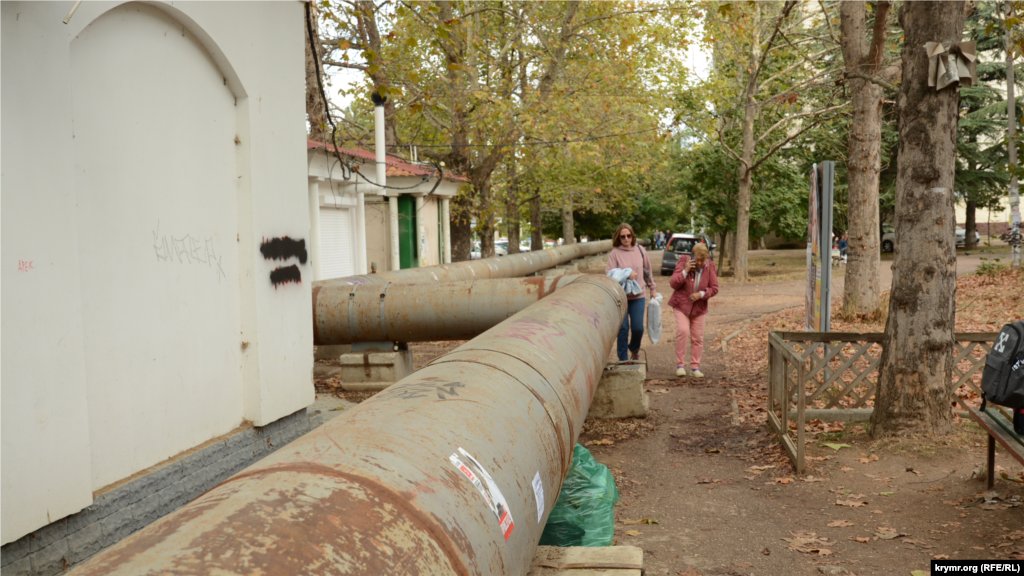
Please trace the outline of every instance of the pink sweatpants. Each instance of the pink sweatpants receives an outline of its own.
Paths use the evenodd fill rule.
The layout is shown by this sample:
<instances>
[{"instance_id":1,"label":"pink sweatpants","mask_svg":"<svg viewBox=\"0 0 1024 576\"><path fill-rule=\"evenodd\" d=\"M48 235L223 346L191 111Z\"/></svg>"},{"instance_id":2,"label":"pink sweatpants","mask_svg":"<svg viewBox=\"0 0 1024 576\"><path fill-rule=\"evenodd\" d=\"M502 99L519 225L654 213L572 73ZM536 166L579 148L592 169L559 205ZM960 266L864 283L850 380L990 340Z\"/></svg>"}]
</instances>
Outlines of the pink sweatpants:
<instances>
[{"instance_id":1,"label":"pink sweatpants","mask_svg":"<svg viewBox=\"0 0 1024 576\"><path fill-rule=\"evenodd\" d=\"M675 343L677 366L683 366L685 361L686 347L688 340L691 345L691 369L699 369L704 345L703 339L706 317L706 313L693 317L689 317L679 309L673 308L676 321L676 336Z\"/></svg>"}]
</instances>

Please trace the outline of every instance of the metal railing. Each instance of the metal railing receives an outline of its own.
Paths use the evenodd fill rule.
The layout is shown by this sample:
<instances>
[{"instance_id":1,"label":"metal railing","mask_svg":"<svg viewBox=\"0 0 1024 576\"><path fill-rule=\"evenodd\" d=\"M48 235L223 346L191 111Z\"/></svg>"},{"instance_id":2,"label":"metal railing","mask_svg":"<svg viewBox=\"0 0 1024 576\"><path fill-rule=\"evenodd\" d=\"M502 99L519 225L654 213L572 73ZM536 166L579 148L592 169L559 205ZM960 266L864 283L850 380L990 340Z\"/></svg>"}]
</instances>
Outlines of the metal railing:
<instances>
[{"instance_id":1,"label":"metal railing","mask_svg":"<svg viewBox=\"0 0 1024 576\"><path fill-rule=\"evenodd\" d=\"M826 419L831 415L848 417L860 411L862 418L870 409L877 389L879 365L883 349L883 333L770 332L768 339L769 357L768 420L794 464L798 474L802 474L805 466L805 425L810 412L817 418ZM980 375L997 333L956 333L953 371L954 391L964 385L980 397Z\"/></svg>"}]
</instances>

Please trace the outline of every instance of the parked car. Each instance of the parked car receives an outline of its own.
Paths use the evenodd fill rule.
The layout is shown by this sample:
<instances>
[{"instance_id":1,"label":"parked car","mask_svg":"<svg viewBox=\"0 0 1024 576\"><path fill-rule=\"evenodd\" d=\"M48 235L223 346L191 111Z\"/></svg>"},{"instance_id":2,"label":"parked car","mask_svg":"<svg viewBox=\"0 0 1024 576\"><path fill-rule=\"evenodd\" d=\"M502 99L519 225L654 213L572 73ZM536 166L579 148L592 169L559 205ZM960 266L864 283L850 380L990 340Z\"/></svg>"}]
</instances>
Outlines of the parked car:
<instances>
[{"instance_id":1,"label":"parked car","mask_svg":"<svg viewBox=\"0 0 1024 576\"><path fill-rule=\"evenodd\" d=\"M881 241L881 248L883 252L893 252L895 237L895 230L893 226L889 225L882 225L883 235ZM958 225L955 229L955 236L956 246L960 247L965 245L966 235L966 230ZM975 243L980 245L980 234L975 230Z\"/></svg>"},{"instance_id":2,"label":"parked car","mask_svg":"<svg viewBox=\"0 0 1024 576\"><path fill-rule=\"evenodd\" d=\"M958 247L966 245L966 231L964 228L957 226L955 230L956 244ZM980 234L975 230L975 243L976 245L980 244Z\"/></svg>"},{"instance_id":3,"label":"parked car","mask_svg":"<svg viewBox=\"0 0 1024 576\"><path fill-rule=\"evenodd\" d=\"M883 234L881 240L881 246L882 252L888 253L894 251L895 231L894 226L885 224L882 227Z\"/></svg>"},{"instance_id":4,"label":"parked car","mask_svg":"<svg viewBox=\"0 0 1024 576\"><path fill-rule=\"evenodd\" d=\"M692 256L693 247L698 243L703 243L707 245L709 249L709 258L714 261L714 249L717 247L706 234L673 234L669 240L663 253L661 269L661 275L666 276L672 274L681 255L687 255Z\"/></svg>"},{"instance_id":5,"label":"parked car","mask_svg":"<svg viewBox=\"0 0 1024 576\"><path fill-rule=\"evenodd\" d=\"M508 240L500 240L495 243L495 256L508 256Z\"/></svg>"}]
</instances>

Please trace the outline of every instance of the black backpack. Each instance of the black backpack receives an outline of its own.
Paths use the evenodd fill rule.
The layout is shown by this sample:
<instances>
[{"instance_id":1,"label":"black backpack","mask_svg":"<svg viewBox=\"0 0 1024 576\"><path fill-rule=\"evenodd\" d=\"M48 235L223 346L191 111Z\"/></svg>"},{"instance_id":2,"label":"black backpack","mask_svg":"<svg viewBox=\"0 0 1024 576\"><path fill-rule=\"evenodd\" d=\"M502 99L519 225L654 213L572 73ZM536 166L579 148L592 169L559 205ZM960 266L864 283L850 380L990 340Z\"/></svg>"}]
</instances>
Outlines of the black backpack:
<instances>
[{"instance_id":1,"label":"black backpack","mask_svg":"<svg viewBox=\"0 0 1024 576\"><path fill-rule=\"evenodd\" d=\"M984 411L986 403L989 402L1013 408L1015 413L1024 407L1024 321L1019 321L1005 325L997 337L992 349L987 357L982 379L983 404L980 410Z\"/></svg>"}]
</instances>

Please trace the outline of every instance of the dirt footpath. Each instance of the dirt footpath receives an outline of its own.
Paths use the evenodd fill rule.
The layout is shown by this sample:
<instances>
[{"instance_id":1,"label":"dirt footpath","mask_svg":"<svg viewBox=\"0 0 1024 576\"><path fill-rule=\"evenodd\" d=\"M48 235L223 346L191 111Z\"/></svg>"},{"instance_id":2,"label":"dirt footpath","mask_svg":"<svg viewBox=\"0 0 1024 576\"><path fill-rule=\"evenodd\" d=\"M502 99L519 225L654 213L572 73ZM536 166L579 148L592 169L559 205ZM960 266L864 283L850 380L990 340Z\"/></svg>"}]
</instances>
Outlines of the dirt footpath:
<instances>
[{"instance_id":1,"label":"dirt footpath","mask_svg":"<svg viewBox=\"0 0 1024 576\"><path fill-rule=\"evenodd\" d=\"M932 557L996 559L1024 555L1024 485L997 479L996 499L988 503L978 497L986 491L984 481L971 479L971 472L984 461L985 437L974 424L961 424L959 435L934 441L874 442L851 424L838 440L829 437L807 445L809 476L797 478L766 426L739 421L736 404L755 383L743 383L729 377L734 368L714 340L740 328L745 320L767 313L804 304L801 282L725 284L710 310L702 368L708 379L676 379L671 310L664 310L665 339L655 347L646 342L652 415L646 422L589 424L580 441L614 472L622 497L617 509L616 542L643 547L648 575L797 575L808 574L910 575L913 570L927 570ZM1021 468L1011 457L1000 454L996 463L1014 478ZM822 445L823 440L850 445L837 451ZM667 298L671 294L666 277L658 277ZM589 443L608 438L613 445Z\"/></svg>"}]
</instances>

